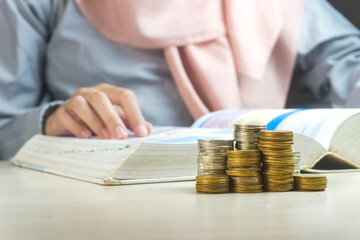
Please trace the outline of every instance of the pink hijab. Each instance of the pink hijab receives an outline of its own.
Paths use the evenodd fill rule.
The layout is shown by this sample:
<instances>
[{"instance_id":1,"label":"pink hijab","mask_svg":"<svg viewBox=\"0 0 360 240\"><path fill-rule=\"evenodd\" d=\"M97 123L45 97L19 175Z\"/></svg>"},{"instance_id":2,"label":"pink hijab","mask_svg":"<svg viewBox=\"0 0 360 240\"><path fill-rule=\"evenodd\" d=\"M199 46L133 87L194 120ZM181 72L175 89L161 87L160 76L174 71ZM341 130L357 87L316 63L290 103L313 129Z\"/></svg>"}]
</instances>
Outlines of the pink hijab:
<instances>
[{"instance_id":1,"label":"pink hijab","mask_svg":"<svg viewBox=\"0 0 360 240\"><path fill-rule=\"evenodd\" d=\"M279 108L284 107L297 52L304 0L160 0L75 0L78 6L86 18L100 33L109 39L124 44L139 48L156 49L163 49L169 67L181 96L195 120L210 111L233 108Z\"/></svg>"}]
</instances>

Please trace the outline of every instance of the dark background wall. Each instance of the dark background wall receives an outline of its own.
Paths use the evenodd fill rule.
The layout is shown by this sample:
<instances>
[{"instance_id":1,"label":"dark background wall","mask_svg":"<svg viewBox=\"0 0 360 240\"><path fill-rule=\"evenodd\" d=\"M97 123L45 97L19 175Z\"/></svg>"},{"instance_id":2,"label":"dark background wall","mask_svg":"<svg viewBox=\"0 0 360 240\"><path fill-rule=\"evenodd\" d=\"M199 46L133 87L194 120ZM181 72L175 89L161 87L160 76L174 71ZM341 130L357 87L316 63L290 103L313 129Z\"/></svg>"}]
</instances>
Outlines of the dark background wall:
<instances>
[{"instance_id":1,"label":"dark background wall","mask_svg":"<svg viewBox=\"0 0 360 240\"><path fill-rule=\"evenodd\" d=\"M360 28L360 1L358 0L329 0L330 3L342 13L354 24L359 28ZM312 0L315 1L317 0Z\"/></svg>"},{"instance_id":2,"label":"dark background wall","mask_svg":"<svg viewBox=\"0 0 360 240\"><path fill-rule=\"evenodd\" d=\"M296 84L293 83L290 90L287 101L286 107L289 108L329 108L331 104L317 100L311 92L307 89L302 90L296 89ZM328 0L331 4L356 26L360 29L360 0ZM318 1L316 0L307 0L310 1Z\"/></svg>"}]
</instances>

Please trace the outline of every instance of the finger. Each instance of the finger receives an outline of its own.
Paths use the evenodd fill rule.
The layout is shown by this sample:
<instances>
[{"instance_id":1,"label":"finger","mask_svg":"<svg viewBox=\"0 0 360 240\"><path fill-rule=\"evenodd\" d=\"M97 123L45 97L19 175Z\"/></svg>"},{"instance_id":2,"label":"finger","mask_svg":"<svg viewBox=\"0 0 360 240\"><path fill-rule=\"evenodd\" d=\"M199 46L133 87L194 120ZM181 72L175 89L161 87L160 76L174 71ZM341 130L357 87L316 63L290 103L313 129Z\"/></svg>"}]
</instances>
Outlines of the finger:
<instances>
[{"instance_id":1,"label":"finger","mask_svg":"<svg viewBox=\"0 0 360 240\"><path fill-rule=\"evenodd\" d=\"M117 105L113 105L114 109L115 109L116 113L120 118L122 120L126 127L130 129L130 126L127 118L124 111L121 107L122 106Z\"/></svg>"},{"instance_id":2,"label":"finger","mask_svg":"<svg viewBox=\"0 0 360 240\"><path fill-rule=\"evenodd\" d=\"M88 104L85 98L82 96L77 95L72 97L68 100L68 105L71 110L99 137L102 138L110 138L111 134L109 132L106 128L104 124L94 111L91 108Z\"/></svg>"},{"instance_id":3,"label":"finger","mask_svg":"<svg viewBox=\"0 0 360 240\"><path fill-rule=\"evenodd\" d=\"M149 122L147 122L147 127L149 135L150 134L152 130L152 124Z\"/></svg>"},{"instance_id":4,"label":"finger","mask_svg":"<svg viewBox=\"0 0 360 240\"><path fill-rule=\"evenodd\" d=\"M125 113L121 107L122 106L114 105L113 106L116 112L127 127L130 128L129 123L128 125L128 120L125 114ZM149 135L151 133L152 129L152 124L150 122L146 122L146 127L148 131Z\"/></svg>"},{"instance_id":5,"label":"finger","mask_svg":"<svg viewBox=\"0 0 360 240\"><path fill-rule=\"evenodd\" d=\"M85 95L87 101L95 111L105 125L112 133L112 135L118 138L123 139L127 137L127 129L125 125L115 110L107 95L103 92L98 90L94 90Z\"/></svg>"},{"instance_id":6,"label":"finger","mask_svg":"<svg viewBox=\"0 0 360 240\"><path fill-rule=\"evenodd\" d=\"M109 97L111 102L120 105L123 109L128 120L129 126L130 124L130 129L134 132L136 136L141 137L147 136L149 132L148 131L145 120L142 114L138 103L135 94L131 90L115 87L113 87L105 92Z\"/></svg>"},{"instance_id":7,"label":"finger","mask_svg":"<svg viewBox=\"0 0 360 240\"><path fill-rule=\"evenodd\" d=\"M56 117L62 126L68 130L71 133L77 137L82 138L90 138L91 136L91 132L83 125L76 121L70 113L66 110L64 106L60 106L54 114L56 114Z\"/></svg>"}]
</instances>

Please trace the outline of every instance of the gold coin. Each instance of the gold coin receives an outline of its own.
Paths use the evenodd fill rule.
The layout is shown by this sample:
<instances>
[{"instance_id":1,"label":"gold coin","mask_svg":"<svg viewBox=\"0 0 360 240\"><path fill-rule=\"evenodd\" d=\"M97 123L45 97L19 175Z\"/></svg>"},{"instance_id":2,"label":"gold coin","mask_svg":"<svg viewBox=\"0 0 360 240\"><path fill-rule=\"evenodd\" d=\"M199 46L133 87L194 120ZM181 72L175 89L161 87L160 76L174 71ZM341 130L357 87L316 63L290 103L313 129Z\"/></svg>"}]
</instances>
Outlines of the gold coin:
<instances>
[{"instance_id":1,"label":"gold coin","mask_svg":"<svg viewBox=\"0 0 360 240\"><path fill-rule=\"evenodd\" d=\"M246 124L236 123L235 122L234 127L238 128L251 129L265 129L266 127L266 125L262 124Z\"/></svg>"},{"instance_id":2,"label":"gold coin","mask_svg":"<svg viewBox=\"0 0 360 240\"><path fill-rule=\"evenodd\" d=\"M197 182L205 182L203 183L216 182L214 183L224 182L228 183L229 181L229 176L225 175L219 175L217 176L197 176L196 179Z\"/></svg>"},{"instance_id":3,"label":"gold coin","mask_svg":"<svg viewBox=\"0 0 360 240\"><path fill-rule=\"evenodd\" d=\"M262 183L255 184L253 183L232 183L231 186L232 189L236 188L237 189L249 189L247 190L254 189L262 189L263 187Z\"/></svg>"},{"instance_id":4,"label":"gold coin","mask_svg":"<svg viewBox=\"0 0 360 240\"><path fill-rule=\"evenodd\" d=\"M254 168L258 168L260 169L261 164L259 163L239 163L227 162L227 168Z\"/></svg>"},{"instance_id":5,"label":"gold coin","mask_svg":"<svg viewBox=\"0 0 360 240\"><path fill-rule=\"evenodd\" d=\"M251 157L256 158L260 158L261 156L260 151L258 150L229 150L231 151L227 151L227 157L230 158L249 158Z\"/></svg>"},{"instance_id":6,"label":"gold coin","mask_svg":"<svg viewBox=\"0 0 360 240\"><path fill-rule=\"evenodd\" d=\"M273 170L265 169L264 171L264 168L261 172L264 176L267 175L284 176L292 176L295 169L294 166L293 168L278 170Z\"/></svg>"},{"instance_id":7,"label":"gold coin","mask_svg":"<svg viewBox=\"0 0 360 240\"><path fill-rule=\"evenodd\" d=\"M300 182L297 180L296 179L296 184L300 185L301 186L325 186L327 185L327 181L323 181L309 182Z\"/></svg>"},{"instance_id":8,"label":"gold coin","mask_svg":"<svg viewBox=\"0 0 360 240\"><path fill-rule=\"evenodd\" d=\"M230 190L231 192L240 193L252 193L261 192L263 191L263 187L262 184L248 185L235 184L230 186Z\"/></svg>"},{"instance_id":9,"label":"gold coin","mask_svg":"<svg viewBox=\"0 0 360 240\"><path fill-rule=\"evenodd\" d=\"M263 130L266 130L266 125L254 124L234 124L234 131L235 133L242 132L240 133L247 132L253 132L257 133Z\"/></svg>"},{"instance_id":10,"label":"gold coin","mask_svg":"<svg viewBox=\"0 0 360 240\"><path fill-rule=\"evenodd\" d=\"M252 156L248 157L228 157L227 160L229 161L244 162L249 162L253 163L256 162L260 162L261 160L261 158L259 157Z\"/></svg>"},{"instance_id":11,"label":"gold coin","mask_svg":"<svg viewBox=\"0 0 360 240\"><path fill-rule=\"evenodd\" d=\"M302 180L302 179L306 180L317 179L327 179L326 175L318 174L297 174L299 175L294 175L295 178Z\"/></svg>"},{"instance_id":12,"label":"gold coin","mask_svg":"<svg viewBox=\"0 0 360 240\"><path fill-rule=\"evenodd\" d=\"M293 156L292 151L290 148L289 149L283 150L274 150L264 149L260 151L266 156L284 157L291 157Z\"/></svg>"},{"instance_id":13,"label":"gold coin","mask_svg":"<svg viewBox=\"0 0 360 240\"><path fill-rule=\"evenodd\" d=\"M288 150L292 151L292 149L291 145L286 144L282 145L268 144L270 145L260 144L259 143L258 147L260 151L265 150L272 151L270 150L286 151L290 151Z\"/></svg>"},{"instance_id":14,"label":"gold coin","mask_svg":"<svg viewBox=\"0 0 360 240\"><path fill-rule=\"evenodd\" d=\"M200 187L202 188L206 188L210 189L214 188L218 189L220 188L224 189L225 188L229 188L230 184L229 186L229 183L205 183L207 184L203 183L197 183L199 182L195 183Z\"/></svg>"},{"instance_id":15,"label":"gold coin","mask_svg":"<svg viewBox=\"0 0 360 240\"><path fill-rule=\"evenodd\" d=\"M243 177L239 177L231 176L230 179L230 183L234 184L239 183L247 183L258 184L262 184L262 179L261 175L257 176Z\"/></svg>"},{"instance_id":16,"label":"gold coin","mask_svg":"<svg viewBox=\"0 0 360 240\"><path fill-rule=\"evenodd\" d=\"M219 145L218 150L220 153L225 153L226 154L228 150L233 150L233 147L231 146L220 146Z\"/></svg>"},{"instance_id":17,"label":"gold coin","mask_svg":"<svg viewBox=\"0 0 360 240\"><path fill-rule=\"evenodd\" d=\"M266 151L273 151L277 152L275 151L280 151L288 153L288 152L292 152L292 148L291 145L282 146L276 145L263 145L259 144L258 147L261 152Z\"/></svg>"},{"instance_id":18,"label":"gold coin","mask_svg":"<svg viewBox=\"0 0 360 240\"><path fill-rule=\"evenodd\" d=\"M297 191L309 192L318 191L325 191L326 189L326 188L312 189L314 190L309 189L299 188L295 187L294 190Z\"/></svg>"},{"instance_id":19,"label":"gold coin","mask_svg":"<svg viewBox=\"0 0 360 240\"><path fill-rule=\"evenodd\" d=\"M197 169L197 175L200 176L211 176L226 175L226 170L224 169Z\"/></svg>"},{"instance_id":20,"label":"gold coin","mask_svg":"<svg viewBox=\"0 0 360 240\"><path fill-rule=\"evenodd\" d=\"M293 136L293 131L283 130L264 130L260 132L260 136L269 137L284 137Z\"/></svg>"},{"instance_id":21,"label":"gold coin","mask_svg":"<svg viewBox=\"0 0 360 240\"><path fill-rule=\"evenodd\" d=\"M296 174L298 175L294 175L295 185L295 189L298 191L322 191L326 189L327 185L327 179L325 175L311 174Z\"/></svg>"},{"instance_id":22,"label":"gold coin","mask_svg":"<svg viewBox=\"0 0 360 240\"><path fill-rule=\"evenodd\" d=\"M231 189L230 191L234 193L259 193L263 192L263 189L253 190L245 190Z\"/></svg>"},{"instance_id":23,"label":"gold coin","mask_svg":"<svg viewBox=\"0 0 360 240\"><path fill-rule=\"evenodd\" d=\"M294 189L294 185L292 184L270 184L264 183L264 188L266 191L273 192L283 192L290 191Z\"/></svg>"},{"instance_id":24,"label":"gold coin","mask_svg":"<svg viewBox=\"0 0 360 240\"><path fill-rule=\"evenodd\" d=\"M295 160L295 157L293 156L289 156L291 155L287 156L271 155L263 155L263 159L270 160L281 160L285 159L290 160Z\"/></svg>"},{"instance_id":25,"label":"gold coin","mask_svg":"<svg viewBox=\"0 0 360 240\"><path fill-rule=\"evenodd\" d=\"M255 168L251 169L250 168L246 169L238 168L239 169L232 168L234 169L230 169L226 170L226 174L230 176L236 176L240 177L249 176L259 176L260 174L260 169Z\"/></svg>"},{"instance_id":26,"label":"gold coin","mask_svg":"<svg viewBox=\"0 0 360 240\"><path fill-rule=\"evenodd\" d=\"M287 141L274 141L270 140L260 139L259 142L259 144L264 145L284 145L288 146L289 145L293 145L294 143L294 141L293 140Z\"/></svg>"},{"instance_id":27,"label":"gold coin","mask_svg":"<svg viewBox=\"0 0 360 240\"><path fill-rule=\"evenodd\" d=\"M294 167L295 161L274 161L264 160L262 161L265 167L269 166L273 166L284 167L284 168L288 167L291 168L289 167Z\"/></svg>"},{"instance_id":28,"label":"gold coin","mask_svg":"<svg viewBox=\"0 0 360 240\"><path fill-rule=\"evenodd\" d=\"M196 191L199 193L228 193L230 189L229 187L209 187L203 186L196 184Z\"/></svg>"},{"instance_id":29,"label":"gold coin","mask_svg":"<svg viewBox=\"0 0 360 240\"><path fill-rule=\"evenodd\" d=\"M269 184L281 184L294 183L294 179L293 178L281 179L276 179L268 178L264 177L263 179L264 183Z\"/></svg>"},{"instance_id":30,"label":"gold coin","mask_svg":"<svg viewBox=\"0 0 360 240\"><path fill-rule=\"evenodd\" d=\"M261 135L259 139L259 142L265 142L263 143L268 142L277 143L279 144L283 142L292 142L294 141L293 136L283 137L279 136L281 137L278 137L274 136L276 137L265 136Z\"/></svg>"},{"instance_id":31,"label":"gold coin","mask_svg":"<svg viewBox=\"0 0 360 240\"><path fill-rule=\"evenodd\" d=\"M228 162L243 163L259 163L261 162L261 158L253 157L245 158L247 157L243 158L232 158L232 157L227 159Z\"/></svg>"},{"instance_id":32,"label":"gold coin","mask_svg":"<svg viewBox=\"0 0 360 240\"><path fill-rule=\"evenodd\" d=\"M258 155L261 153L257 150L231 150L227 151L228 156L229 154L232 155Z\"/></svg>"}]
</instances>

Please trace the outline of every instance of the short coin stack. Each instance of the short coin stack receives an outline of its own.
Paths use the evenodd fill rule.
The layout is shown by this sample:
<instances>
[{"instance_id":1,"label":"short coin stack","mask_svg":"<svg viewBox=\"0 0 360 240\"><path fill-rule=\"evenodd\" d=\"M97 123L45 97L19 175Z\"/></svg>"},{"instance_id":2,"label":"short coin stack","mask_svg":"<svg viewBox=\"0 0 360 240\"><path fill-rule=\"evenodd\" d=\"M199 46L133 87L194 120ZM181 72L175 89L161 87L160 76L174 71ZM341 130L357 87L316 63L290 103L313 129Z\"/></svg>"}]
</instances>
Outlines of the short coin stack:
<instances>
[{"instance_id":1,"label":"short coin stack","mask_svg":"<svg viewBox=\"0 0 360 240\"><path fill-rule=\"evenodd\" d=\"M253 124L249 125L241 124L235 124L234 127L234 135L235 145L236 149L241 150L257 150L258 148L258 144L260 136L260 131L265 130L266 130L266 125L261 125Z\"/></svg>"},{"instance_id":2,"label":"short coin stack","mask_svg":"<svg viewBox=\"0 0 360 240\"><path fill-rule=\"evenodd\" d=\"M261 131L260 135L259 148L263 155L262 162L263 160L262 176L263 178L264 190L272 192L280 192L289 191L293 189L294 183L293 172L294 174L294 163L295 165L293 150L292 151L293 137L293 131L288 131L275 130L273 131Z\"/></svg>"},{"instance_id":3,"label":"short coin stack","mask_svg":"<svg viewBox=\"0 0 360 240\"><path fill-rule=\"evenodd\" d=\"M322 175L314 174L296 174L295 176L294 174L295 184L295 190L298 191L323 191L326 189L327 185L327 180L326 176Z\"/></svg>"},{"instance_id":4,"label":"short coin stack","mask_svg":"<svg viewBox=\"0 0 360 240\"><path fill-rule=\"evenodd\" d=\"M227 163L227 167L226 174L230 176L230 188L231 192L242 193L251 193L262 192L263 189L261 173L261 153L257 150L234 150L232 151L227 151L227 157L228 155Z\"/></svg>"},{"instance_id":5,"label":"short coin stack","mask_svg":"<svg viewBox=\"0 0 360 240\"><path fill-rule=\"evenodd\" d=\"M218 140L198 139L198 156L197 161L198 167L198 171L197 176L209 175L225 175L227 155L225 151L233 149L233 140Z\"/></svg>"},{"instance_id":6,"label":"short coin stack","mask_svg":"<svg viewBox=\"0 0 360 240\"><path fill-rule=\"evenodd\" d=\"M225 193L229 192L229 176L225 175L208 175L206 176L197 176L196 179L196 189L198 193Z\"/></svg>"},{"instance_id":7,"label":"short coin stack","mask_svg":"<svg viewBox=\"0 0 360 240\"><path fill-rule=\"evenodd\" d=\"M198 171L196 179L196 188L197 192L202 193L224 193L229 192L229 178L226 174L226 168L227 156L226 151L233 149L233 140L216 140L198 139L198 157L197 161L198 165Z\"/></svg>"},{"instance_id":8,"label":"short coin stack","mask_svg":"<svg viewBox=\"0 0 360 240\"><path fill-rule=\"evenodd\" d=\"M295 169L294 174L300 174L301 170L300 167L301 159L301 155L299 151L294 150L293 153L294 153L295 163Z\"/></svg>"}]
</instances>

